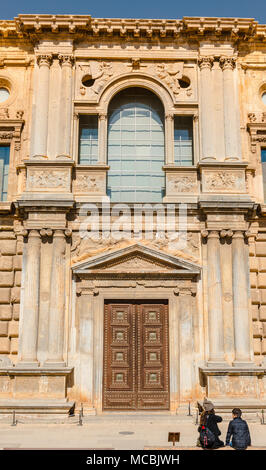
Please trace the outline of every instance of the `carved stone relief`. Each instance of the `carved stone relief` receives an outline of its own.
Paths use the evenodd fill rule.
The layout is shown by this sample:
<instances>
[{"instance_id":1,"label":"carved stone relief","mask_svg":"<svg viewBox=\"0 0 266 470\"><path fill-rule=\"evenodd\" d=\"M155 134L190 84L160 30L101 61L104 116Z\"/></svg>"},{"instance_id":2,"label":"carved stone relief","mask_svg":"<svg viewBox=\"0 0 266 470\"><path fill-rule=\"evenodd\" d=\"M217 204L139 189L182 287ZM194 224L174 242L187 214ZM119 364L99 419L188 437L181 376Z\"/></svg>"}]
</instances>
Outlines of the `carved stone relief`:
<instances>
[{"instance_id":1,"label":"carved stone relief","mask_svg":"<svg viewBox=\"0 0 266 470\"><path fill-rule=\"evenodd\" d=\"M68 170L46 169L38 170L32 169L28 169L27 182L27 190L35 191L42 190L40 191L54 189L65 190L69 190L69 186L70 182L69 183L70 176Z\"/></svg>"},{"instance_id":2,"label":"carved stone relief","mask_svg":"<svg viewBox=\"0 0 266 470\"><path fill-rule=\"evenodd\" d=\"M76 99L82 99L97 100L97 97L102 89L110 80L119 75L128 74L139 72L156 78L164 82L166 86L174 95L179 100L196 99L196 67L187 65L182 61L170 61L157 63L155 62L146 62L139 58L128 61L111 61L113 62L90 60L92 61L77 63L76 68L77 79L76 82ZM86 86L86 80L88 80L88 86Z\"/></svg>"},{"instance_id":3,"label":"carved stone relief","mask_svg":"<svg viewBox=\"0 0 266 470\"><path fill-rule=\"evenodd\" d=\"M244 171L225 170L223 171L219 171L213 172L215 171L204 172L202 178L203 192L215 192L219 191L224 192L245 192L246 190L245 176Z\"/></svg>"},{"instance_id":4,"label":"carved stone relief","mask_svg":"<svg viewBox=\"0 0 266 470\"><path fill-rule=\"evenodd\" d=\"M74 192L77 193L104 193L105 191L105 175L103 174L93 174L77 173L77 175L76 179L74 183Z\"/></svg>"},{"instance_id":5,"label":"carved stone relief","mask_svg":"<svg viewBox=\"0 0 266 470\"><path fill-rule=\"evenodd\" d=\"M182 173L177 175L178 174L167 175L167 194L176 193L197 192L197 184L196 175L193 175L189 176Z\"/></svg>"}]
</instances>

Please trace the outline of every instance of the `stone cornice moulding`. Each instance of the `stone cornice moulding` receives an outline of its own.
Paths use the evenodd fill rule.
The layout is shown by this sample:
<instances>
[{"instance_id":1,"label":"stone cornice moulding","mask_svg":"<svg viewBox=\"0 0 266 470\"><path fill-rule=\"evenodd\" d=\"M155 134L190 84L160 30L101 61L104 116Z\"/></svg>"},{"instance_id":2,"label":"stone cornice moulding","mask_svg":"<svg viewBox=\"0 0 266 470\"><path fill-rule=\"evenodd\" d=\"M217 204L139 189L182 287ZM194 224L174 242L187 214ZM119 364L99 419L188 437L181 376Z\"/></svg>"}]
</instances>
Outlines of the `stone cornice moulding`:
<instances>
[{"instance_id":1,"label":"stone cornice moulding","mask_svg":"<svg viewBox=\"0 0 266 470\"><path fill-rule=\"evenodd\" d=\"M210 18L192 17L183 17L183 19L121 19L113 18L109 19L101 18L93 18L89 15L50 15L20 14L12 20L6 20L0 21L0 33L5 38L13 37L26 38L37 42L40 35L49 33L55 36L63 32L67 32L71 35L88 34L95 37L102 36L110 37L116 34L122 38L131 36L136 40L144 37L152 39L154 37L162 39L166 39L170 37L177 38L181 36L188 37L193 37L197 40L210 35L214 36L218 39L225 35L229 35L232 40L248 40L252 38L261 40L265 38L266 25L260 25L252 18L222 18L214 17Z\"/></svg>"}]
</instances>

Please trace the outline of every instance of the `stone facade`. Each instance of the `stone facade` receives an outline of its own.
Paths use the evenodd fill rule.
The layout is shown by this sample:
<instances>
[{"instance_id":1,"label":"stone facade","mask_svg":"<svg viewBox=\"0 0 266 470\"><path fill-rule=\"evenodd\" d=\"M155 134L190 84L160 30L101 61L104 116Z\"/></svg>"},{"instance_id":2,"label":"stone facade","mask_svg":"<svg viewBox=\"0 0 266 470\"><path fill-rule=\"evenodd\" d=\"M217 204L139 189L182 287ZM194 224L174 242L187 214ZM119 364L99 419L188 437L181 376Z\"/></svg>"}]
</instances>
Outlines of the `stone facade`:
<instances>
[{"instance_id":1,"label":"stone facade","mask_svg":"<svg viewBox=\"0 0 266 470\"><path fill-rule=\"evenodd\" d=\"M260 150L266 147L266 106L262 99L266 86L265 72L266 64L265 27L252 19L192 18L173 20L94 19L89 16L20 15L12 21L0 21L0 87L9 90L9 97L0 104L0 145L10 146L7 200L0 203L0 412L7 412L10 408L43 413L65 413L82 402L88 413L102 413L104 330L104 302L109 299L166 299L169 307L169 353L170 413L179 413L188 405L208 395L222 411L238 404L245 409L258 411L266 407L266 211ZM166 189L162 203L187 204L187 244L181 248L167 239L145 238L142 217L137 241L131 237L90 239L80 237L80 226L84 221L83 204L93 204L100 208L100 223L103 219L102 198L106 196L106 182L108 178L107 137L109 103L116 94L129 87L144 87L158 96L164 106L165 160L164 166ZM98 162L92 165L80 165L78 159L80 118L85 115L98 115ZM174 165L174 123L175 116L191 116L193 124L193 166ZM128 218L133 219L132 204Z\"/></svg>"}]
</instances>

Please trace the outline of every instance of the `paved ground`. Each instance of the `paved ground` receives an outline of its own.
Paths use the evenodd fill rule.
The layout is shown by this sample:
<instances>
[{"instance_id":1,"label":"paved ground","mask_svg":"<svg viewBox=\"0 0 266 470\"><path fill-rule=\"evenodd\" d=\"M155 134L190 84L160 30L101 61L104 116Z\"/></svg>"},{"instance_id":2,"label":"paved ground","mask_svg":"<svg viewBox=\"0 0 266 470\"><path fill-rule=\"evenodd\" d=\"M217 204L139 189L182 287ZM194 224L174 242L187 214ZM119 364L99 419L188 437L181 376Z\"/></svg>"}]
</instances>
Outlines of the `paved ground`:
<instances>
[{"instance_id":1,"label":"paved ground","mask_svg":"<svg viewBox=\"0 0 266 470\"><path fill-rule=\"evenodd\" d=\"M10 424L0 422L0 449L92 449L141 450L151 448L164 449L168 447L168 432L180 432L180 442L176 444L178 448L183 449L187 448L196 450L196 441L198 436L197 427L191 418L181 419L175 416L111 416L99 417L86 417L82 426L78 426L78 417L71 418L70 424L18 423L17 426L11 426L12 420L10 416ZM266 449L266 426L258 423L249 423L253 448ZM222 433L221 440L225 439L228 422L219 424Z\"/></svg>"}]
</instances>

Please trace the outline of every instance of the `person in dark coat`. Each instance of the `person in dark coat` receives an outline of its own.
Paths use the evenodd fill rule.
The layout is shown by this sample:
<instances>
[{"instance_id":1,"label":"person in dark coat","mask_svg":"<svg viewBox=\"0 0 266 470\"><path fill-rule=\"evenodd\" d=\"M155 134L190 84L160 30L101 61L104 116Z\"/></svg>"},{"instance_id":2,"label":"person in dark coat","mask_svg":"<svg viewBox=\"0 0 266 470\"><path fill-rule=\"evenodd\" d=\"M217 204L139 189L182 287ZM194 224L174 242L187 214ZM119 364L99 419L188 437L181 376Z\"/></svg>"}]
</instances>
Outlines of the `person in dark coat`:
<instances>
[{"instance_id":1,"label":"person in dark coat","mask_svg":"<svg viewBox=\"0 0 266 470\"><path fill-rule=\"evenodd\" d=\"M220 447L224 447L224 442L219 439L221 432L218 427L217 423L222 422L222 417L215 415L215 412L213 403L209 401L205 398L203 404L203 410L200 417L200 425L198 429L198 432L200 432L202 426L204 426L209 429L213 433L215 437L215 441L214 444L209 448L213 449L216 449Z\"/></svg>"},{"instance_id":2,"label":"person in dark coat","mask_svg":"<svg viewBox=\"0 0 266 470\"><path fill-rule=\"evenodd\" d=\"M232 447L236 450L244 450L251 445L251 441L249 429L246 421L241 418L242 412L239 408L234 408L232 411L233 420L231 420L228 426L228 429L226 437L226 446L230 445L230 440L232 436Z\"/></svg>"}]
</instances>

